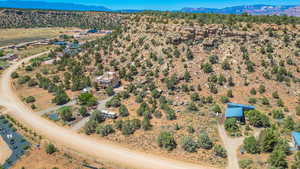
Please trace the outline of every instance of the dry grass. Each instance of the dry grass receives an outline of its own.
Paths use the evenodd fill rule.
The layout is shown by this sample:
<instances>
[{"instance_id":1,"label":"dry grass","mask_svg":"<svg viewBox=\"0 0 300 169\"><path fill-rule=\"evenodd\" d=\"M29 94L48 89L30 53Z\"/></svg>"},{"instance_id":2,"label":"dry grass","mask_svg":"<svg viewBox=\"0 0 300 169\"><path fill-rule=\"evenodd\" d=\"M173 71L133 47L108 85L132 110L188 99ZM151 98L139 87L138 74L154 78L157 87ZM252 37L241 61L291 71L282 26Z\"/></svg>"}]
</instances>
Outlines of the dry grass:
<instances>
[{"instance_id":1,"label":"dry grass","mask_svg":"<svg viewBox=\"0 0 300 169\"><path fill-rule=\"evenodd\" d=\"M5 162L10 156L12 152L8 146L2 138L1 136L0 139L0 164L6 163Z\"/></svg>"},{"instance_id":2,"label":"dry grass","mask_svg":"<svg viewBox=\"0 0 300 169\"><path fill-rule=\"evenodd\" d=\"M42 45L40 46L28 47L28 48L19 50L15 53L22 58L30 56L44 52L55 48L55 46L53 45Z\"/></svg>"},{"instance_id":3,"label":"dry grass","mask_svg":"<svg viewBox=\"0 0 300 169\"><path fill-rule=\"evenodd\" d=\"M43 39L52 38L61 34L62 34L68 30L70 30L70 28L33 28L27 29L23 28L20 28L16 29L1 29L0 32L0 46L4 46L12 44L16 44L25 42Z\"/></svg>"},{"instance_id":4,"label":"dry grass","mask_svg":"<svg viewBox=\"0 0 300 169\"><path fill-rule=\"evenodd\" d=\"M41 144L41 148L34 148L19 160L17 162L12 168L13 169L19 169L23 167L30 169L51 169L55 167L59 168L60 169L82 169L87 168L82 166L83 162L91 166L99 168L104 167L108 169L112 169L112 167L105 164L98 162L93 161L95 160L87 160L82 158L78 155L60 150L60 151L55 153L51 155L47 154L45 151L46 144L42 145Z\"/></svg>"}]
</instances>

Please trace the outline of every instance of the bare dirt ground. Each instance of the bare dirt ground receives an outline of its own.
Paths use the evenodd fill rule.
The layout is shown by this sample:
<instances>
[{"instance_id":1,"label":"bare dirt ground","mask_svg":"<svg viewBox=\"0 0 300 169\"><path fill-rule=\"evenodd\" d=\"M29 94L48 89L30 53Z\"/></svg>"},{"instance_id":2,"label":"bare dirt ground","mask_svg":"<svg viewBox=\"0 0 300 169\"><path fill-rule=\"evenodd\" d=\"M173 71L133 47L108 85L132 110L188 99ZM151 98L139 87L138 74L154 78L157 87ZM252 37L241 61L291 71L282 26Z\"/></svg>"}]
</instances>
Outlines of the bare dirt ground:
<instances>
[{"instance_id":1,"label":"bare dirt ground","mask_svg":"<svg viewBox=\"0 0 300 169\"><path fill-rule=\"evenodd\" d=\"M42 54L35 55L22 60L14 64L2 74L0 81L0 96L0 104L6 107L10 110L12 116L25 123L41 134L45 136L51 140L61 145L67 146L84 154L90 155L99 159L104 160L109 162L113 162L122 166L134 168L145 169L156 169L160 168L175 169L207 169L211 167L202 166L190 163L182 162L148 154L147 154L122 147L108 142L96 140L87 136L78 134L76 132L60 127L49 121L37 115L30 110L20 101L11 88L10 77L11 73L17 69L23 62L26 62L35 57L41 56L46 53L40 53ZM152 164L150 165L144 165L146 164Z\"/></svg>"},{"instance_id":2,"label":"bare dirt ground","mask_svg":"<svg viewBox=\"0 0 300 169\"><path fill-rule=\"evenodd\" d=\"M41 148L35 148L30 151L23 156L12 168L13 169L19 169L23 167L25 168L32 169L51 169L55 167L61 169L81 169L86 168L81 165L83 164L87 164L93 167L95 167L99 168L104 167L108 169L112 169L113 167L99 163L95 163L95 162L88 160L83 160L81 157L77 156L73 153L71 153L63 151L55 152L56 153L50 155L45 152L45 146L47 145L42 145Z\"/></svg>"},{"instance_id":3,"label":"bare dirt ground","mask_svg":"<svg viewBox=\"0 0 300 169\"><path fill-rule=\"evenodd\" d=\"M0 137L0 164L1 164L5 163L6 159L8 159L12 153L12 152L1 136Z\"/></svg>"}]
</instances>

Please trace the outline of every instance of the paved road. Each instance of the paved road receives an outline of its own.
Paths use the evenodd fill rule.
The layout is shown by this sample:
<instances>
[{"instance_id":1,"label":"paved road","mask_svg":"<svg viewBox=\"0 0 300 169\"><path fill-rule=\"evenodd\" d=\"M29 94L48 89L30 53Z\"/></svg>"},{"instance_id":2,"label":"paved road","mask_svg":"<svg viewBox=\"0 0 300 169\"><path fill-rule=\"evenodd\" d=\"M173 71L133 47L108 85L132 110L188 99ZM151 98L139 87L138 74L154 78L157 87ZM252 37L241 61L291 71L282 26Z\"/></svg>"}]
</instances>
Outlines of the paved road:
<instances>
[{"instance_id":1,"label":"paved road","mask_svg":"<svg viewBox=\"0 0 300 169\"><path fill-rule=\"evenodd\" d=\"M209 169L209 167L188 163L148 154L139 152L110 143L92 138L88 136L79 134L74 131L59 126L52 122L41 117L27 108L13 92L11 88L10 75L24 62L26 62L33 58L40 56L45 53L35 55L22 60L14 64L3 73L0 79L0 105L4 106L10 111L8 113L20 121L32 127L36 131L56 143L75 150L84 154L90 155L95 157L102 161L107 161L131 168L142 169Z\"/></svg>"}]
</instances>

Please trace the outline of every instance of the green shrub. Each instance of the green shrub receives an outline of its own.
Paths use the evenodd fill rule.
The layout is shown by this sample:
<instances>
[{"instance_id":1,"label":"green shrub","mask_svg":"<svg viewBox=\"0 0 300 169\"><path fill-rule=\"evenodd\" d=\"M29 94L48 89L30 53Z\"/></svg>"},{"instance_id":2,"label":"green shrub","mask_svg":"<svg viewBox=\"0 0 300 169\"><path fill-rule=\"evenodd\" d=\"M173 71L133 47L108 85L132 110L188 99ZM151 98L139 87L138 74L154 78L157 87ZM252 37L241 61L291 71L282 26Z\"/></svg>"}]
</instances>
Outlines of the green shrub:
<instances>
[{"instance_id":1,"label":"green shrub","mask_svg":"<svg viewBox=\"0 0 300 169\"><path fill-rule=\"evenodd\" d=\"M226 131L231 132L235 132L239 131L239 128L237 124L237 120L234 118L227 118L225 121L224 126L226 130Z\"/></svg>"},{"instance_id":2,"label":"green shrub","mask_svg":"<svg viewBox=\"0 0 300 169\"><path fill-rule=\"evenodd\" d=\"M32 103L36 101L35 97L31 96L27 97L25 99L26 104L27 103Z\"/></svg>"},{"instance_id":3,"label":"green shrub","mask_svg":"<svg viewBox=\"0 0 300 169\"><path fill-rule=\"evenodd\" d=\"M196 152L198 147L198 146L197 142L194 141L192 137L188 136L184 136L181 141L181 147L186 151L191 153L192 152Z\"/></svg>"},{"instance_id":4,"label":"green shrub","mask_svg":"<svg viewBox=\"0 0 300 169\"><path fill-rule=\"evenodd\" d=\"M112 87L110 86L105 89L105 90L108 96L113 96L115 93Z\"/></svg>"},{"instance_id":5,"label":"green shrub","mask_svg":"<svg viewBox=\"0 0 300 169\"><path fill-rule=\"evenodd\" d=\"M243 142L243 146L247 153L255 154L260 152L259 146L257 141L254 136L250 136L250 137L245 138Z\"/></svg>"},{"instance_id":6,"label":"green shrub","mask_svg":"<svg viewBox=\"0 0 300 169\"><path fill-rule=\"evenodd\" d=\"M119 108L119 113L121 117L127 117L129 114L129 112L126 106L125 105L121 105Z\"/></svg>"},{"instance_id":7,"label":"green shrub","mask_svg":"<svg viewBox=\"0 0 300 169\"><path fill-rule=\"evenodd\" d=\"M96 130L97 134L100 134L102 136L108 136L110 134L114 133L114 129L113 129L112 125L99 125Z\"/></svg>"},{"instance_id":8,"label":"green shrub","mask_svg":"<svg viewBox=\"0 0 300 169\"><path fill-rule=\"evenodd\" d=\"M11 78L15 79L19 77L19 74L17 72L13 72L11 75Z\"/></svg>"},{"instance_id":9,"label":"green shrub","mask_svg":"<svg viewBox=\"0 0 300 169\"><path fill-rule=\"evenodd\" d=\"M226 149L221 146L221 145L217 145L213 147L215 148L213 150L215 155L222 158L227 158L227 151L225 150Z\"/></svg>"},{"instance_id":10,"label":"green shrub","mask_svg":"<svg viewBox=\"0 0 300 169\"><path fill-rule=\"evenodd\" d=\"M52 154L56 152L57 152L57 151L56 147L52 144L51 143L47 145L46 148L46 153L48 154Z\"/></svg>"},{"instance_id":11,"label":"green shrub","mask_svg":"<svg viewBox=\"0 0 300 169\"><path fill-rule=\"evenodd\" d=\"M213 147L213 143L206 132L201 132L198 139L198 144L200 148L207 149L211 149Z\"/></svg>"},{"instance_id":12,"label":"green shrub","mask_svg":"<svg viewBox=\"0 0 300 169\"><path fill-rule=\"evenodd\" d=\"M253 160L251 159L241 159L243 160L239 160L239 165L241 169L251 169L252 168L251 165L253 164Z\"/></svg>"},{"instance_id":13,"label":"green shrub","mask_svg":"<svg viewBox=\"0 0 300 169\"><path fill-rule=\"evenodd\" d=\"M157 139L157 140L159 147L163 148L169 151L170 151L176 148L177 145L175 140L173 136L170 132L169 132L164 131L160 133Z\"/></svg>"}]
</instances>

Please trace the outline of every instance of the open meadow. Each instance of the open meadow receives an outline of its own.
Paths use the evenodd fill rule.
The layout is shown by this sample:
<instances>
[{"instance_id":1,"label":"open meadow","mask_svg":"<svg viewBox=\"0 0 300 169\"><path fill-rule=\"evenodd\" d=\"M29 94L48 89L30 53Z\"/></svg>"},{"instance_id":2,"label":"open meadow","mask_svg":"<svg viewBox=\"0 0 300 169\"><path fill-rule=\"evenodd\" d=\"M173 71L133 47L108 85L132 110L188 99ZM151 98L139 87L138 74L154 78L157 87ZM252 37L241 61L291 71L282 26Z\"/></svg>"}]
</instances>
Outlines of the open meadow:
<instances>
[{"instance_id":1,"label":"open meadow","mask_svg":"<svg viewBox=\"0 0 300 169\"><path fill-rule=\"evenodd\" d=\"M44 39L53 38L59 35L64 33L69 30L71 29L69 28L28 28L30 29L24 28L18 28L14 29L1 29L0 32L0 46L4 46L22 43L31 41L40 40Z\"/></svg>"}]
</instances>

